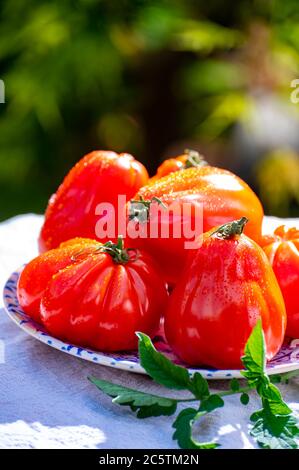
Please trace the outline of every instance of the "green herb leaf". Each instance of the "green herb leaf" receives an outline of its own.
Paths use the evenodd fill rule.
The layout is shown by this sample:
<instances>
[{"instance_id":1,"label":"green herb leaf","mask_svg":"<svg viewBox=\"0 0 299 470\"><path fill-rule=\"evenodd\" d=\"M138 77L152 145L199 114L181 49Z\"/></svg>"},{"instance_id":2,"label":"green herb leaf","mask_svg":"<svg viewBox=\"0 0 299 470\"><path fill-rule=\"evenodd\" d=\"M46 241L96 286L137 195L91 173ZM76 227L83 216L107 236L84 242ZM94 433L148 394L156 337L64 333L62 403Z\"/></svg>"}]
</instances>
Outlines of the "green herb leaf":
<instances>
[{"instance_id":1,"label":"green herb leaf","mask_svg":"<svg viewBox=\"0 0 299 470\"><path fill-rule=\"evenodd\" d=\"M180 448L185 449L213 449L219 446L219 444L213 442L201 443L194 440L192 436L192 426L197 417L202 416L202 413L198 413L198 410L192 408L188 408L181 411L174 422L173 426L176 430L173 435L173 439L177 441Z\"/></svg>"},{"instance_id":2,"label":"green herb leaf","mask_svg":"<svg viewBox=\"0 0 299 470\"><path fill-rule=\"evenodd\" d=\"M103 392L113 398L112 402L121 405L130 406L133 411L137 411L137 418L144 418L152 416L171 415L176 411L177 404L176 400L142 392L126 387L108 382L107 381L90 377L89 380L98 388Z\"/></svg>"},{"instance_id":3,"label":"green herb leaf","mask_svg":"<svg viewBox=\"0 0 299 470\"><path fill-rule=\"evenodd\" d=\"M189 388L195 396L197 399L202 400L206 398L210 395L209 386L207 381L199 372L195 372L191 379L191 384L193 384Z\"/></svg>"},{"instance_id":4,"label":"green herb leaf","mask_svg":"<svg viewBox=\"0 0 299 470\"><path fill-rule=\"evenodd\" d=\"M265 367L265 347L264 336L262 328L261 320L258 320L246 344L245 349L245 355L241 358L246 370L241 372L244 377L248 380L249 385L253 385L259 380L261 375L263 375Z\"/></svg>"},{"instance_id":5,"label":"green herb leaf","mask_svg":"<svg viewBox=\"0 0 299 470\"><path fill-rule=\"evenodd\" d=\"M284 402L280 392L273 382L291 378L299 372L290 372L284 376L276 376L270 380L265 370L265 341L261 321L258 321L251 334L245 347L245 353L242 359L245 369L242 373L247 380L248 387L240 388L238 380L234 379L230 382L230 390L221 392L217 394L210 394L208 382L197 372L191 378L188 370L174 364L155 349L149 337L142 333L138 333L139 343L139 352L141 364L148 373L156 382L169 388L187 390L193 394L195 398L190 401L199 401L198 408L188 408L181 411L178 415L173 425L175 429L173 437L182 449L210 449L218 447L218 443L212 442L201 443L192 438L192 427L194 422L214 410L224 406L223 396L239 393L241 403L247 406L249 399L248 390L255 389L261 399L263 408L252 414L251 419L254 423L251 434L262 448L298 448L296 439L299 435L298 422L288 405ZM187 402L191 399L176 399L163 397L139 391L111 383L100 379L90 378L91 382L108 395L113 398L112 402L130 407L136 414L138 418L145 418L150 416L171 415L176 411L178 402Z\"/></svg>"},{"instance_id":6,"label":"green herb leaf","mask_svg":"<svg viewBox=\"0 0 299 470\"><path fill-rule=\"evenodd\" d=\"M151 404L153 405L139 407L138 411L137 412L137 418L142 419L149 417L165 416L169 416L173 415L176 411L177 407L177 403L174 399L171 404L167 405L159 403Z\"/></svg>"},{"instance_id":7,"label":"green herb leaf","mask_svg":"<svg viewBox=\"0 0 299 470\"><path fill-rule=\"evenodd\" d=\"M242 404L246 406L249 402L249 395L246 393L242 393L240 397L240 401Z\"/></svg>"},{"instance_id":8,"label":"green herb leaf","mask_svg":"<svg viewBox=\"0 0 299 470\"><path fill-rule=\"evenodd\" d=\"M251 431L251 435L255 438L261 447L271 449L288 449L297 448L297 444L294 438L299 437L299 430L296 418L292 415L282 416L278 416L273 414L266 402L263 408L252 415L250 419L255 423Z\"/></svg>"},{"instance_id":9,"label":"green herb leaf","mask_svg":"<svg viewBox=\"0 0 299 470\"><path fill-rule=\"evenodd\" d=\"M269 378L271 382L271 383L275 384L283 382L282 381L282 375L280 374L274 374L269 377Z\"/></svg>"},{"instance_id":10,"label":"green herb leaf","mask_svg":"<svg viewBox=\"0 0 299 470\"><path fill-rule=\"evenodd\" d=\"M218 395L216 394L212 394L214 395L211 395L206 399L201 402L200 406L199 411L203 412L211 412L218 408L222 407L224 406L224 402L222 398Z\"/></svg>"},{"instance_id":11,"label":"green herb leaf","mask_svg":"<svg viewBox=\"0 0 299 470\"><path fill-rule=\"evenodd\" d=\"M263 390L262 397L267 399L267 402L272 413L274 414L283 415L287 415L292 413L292 411L288 406L283 400L280 392L278 388L273 384L269 383L267 387Z\"/></svg>"},{"instance_id":12,"label":"green herb leaf","mask_svg":"<svg viewBox=\"0 0 299 470\"><path fill-rule=\"evenodd\" d=\"M139 352L140 362L142 366L151 377L158 383L172 389L188 389L192 388L191 380L187 369L174 364L167 358L156 350L148 336L142 333L138 332L137 335L139 339Z\"/></svg>"},{"instance_id":13,"label":"green herb leaf","mask_svg":"<svg viewBox=\"0 0 299 470\"><path fill-rule=\"evenodd\" d=\"M252 415L251 418L255 423L250 433L257 441L260 446L266 448L279 448L283 449L288 448L297 448L297 444L294 438L299 435L298 423L296 419L292 414L292 411L284 401L279 390L270 380L265 370L265 341L260 320L256 325L249 339L245 348L245 356L241 359L247 370L242 372L250 385L254 386L262 401L263 408Z\"/></svg>"},{"instance_id":14,"label":"green herb leaf","mask_svg":"<svg viewBox=\"0 0 299 470\"><path fill-rule=\"evenodd\" d=\"M230 382L230 388L233 392L237 392L240 388L240 386L239 381L235 378L233 378Z\"/></svg>"}]
</instances>

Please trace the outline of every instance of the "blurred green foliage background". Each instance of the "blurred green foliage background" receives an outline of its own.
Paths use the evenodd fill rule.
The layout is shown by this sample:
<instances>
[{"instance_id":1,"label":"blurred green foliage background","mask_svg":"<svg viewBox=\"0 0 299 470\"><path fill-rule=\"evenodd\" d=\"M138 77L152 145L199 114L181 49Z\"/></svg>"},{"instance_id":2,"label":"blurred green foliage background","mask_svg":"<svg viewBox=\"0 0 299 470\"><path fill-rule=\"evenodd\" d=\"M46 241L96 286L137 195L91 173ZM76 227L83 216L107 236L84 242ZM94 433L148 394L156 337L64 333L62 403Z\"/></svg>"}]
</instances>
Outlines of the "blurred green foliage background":
<instances>
[{"instance_id":1,"label":"blurred green foliage background","mask_svg":"<svg viewBox=\"0 0 299 470\"><path fill-rule=\"evenodd\" d=\"M84 154L94 149L110 149L130 152L146 164L152 174L162 158L179 153L186 147L199 149L210 162L233 170L249 182L261 197L267 213L283 216L299 216L299 104L291 102L291 81L299 76L299 8L297 0L243 0L235 1L213 0L14 0L2 0L0 8L0 78L5 82L5 103L0 105L0 218L4 219L21 212L42 212L51 193L55 191L68 169Z\"/></svg>"}]
</instances>

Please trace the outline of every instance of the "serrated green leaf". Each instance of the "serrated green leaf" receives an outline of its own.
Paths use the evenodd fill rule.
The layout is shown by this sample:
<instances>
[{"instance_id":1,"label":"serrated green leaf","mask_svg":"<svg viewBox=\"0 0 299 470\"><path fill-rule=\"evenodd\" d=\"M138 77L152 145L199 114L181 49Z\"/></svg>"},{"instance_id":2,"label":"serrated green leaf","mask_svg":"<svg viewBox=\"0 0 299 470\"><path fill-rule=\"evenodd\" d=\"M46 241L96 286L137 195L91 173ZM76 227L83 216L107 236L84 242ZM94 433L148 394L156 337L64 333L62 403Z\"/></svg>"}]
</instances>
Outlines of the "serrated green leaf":
<instances>
[{"instance_id":1,"label":"serrated green leaf","mask_svg":"<svg viewBox=\"0 0 299 470\"><path fill-rule=\"evenodd\" d=\"M176 400L139 391L103 380L90 377L89 380L98 388L103 392L113 398L112 402L120 405L129 406L132 411L137 411L137 418L143 418L152 416L171 415L176 411L177 404Z\"/></svg>"},{"instance_id":2,"label":"serrated green leaf","mask_svg":"<svg viewBox=\"0 0 299 470\"><path fill-rule=\"evenodd\" d=\"M269 378L266 373L261 373L255 380L255 385L257 393L262 397L266 392L270 384L270 382Z\"/></svg>"},{"instance_id":3,"label":"serrated green leaf","mask_svg":"<svg viewBox=\"0 0 299 470\"><path fill-rule=\"evenodd\" d=\"M192 387L192 391L196 398L200 400L202 400L206 398L210 395L209 386L207 381L199 372L195 372L191 379Z\"/></svg>"},{"instance_id":4,"label":"serrated green leaf","mask_svg":"<svg viewBox=\"0 0 299 470\"><path fill-rule=\"evenodd\" d=\"M265 365L265 345L264 336L262 328L261 320L258 320L246 344L242 361L246 370L242 371L242 375L248 379L249 385L253 383L264 373Z\"/></svg>"},{"instance_id":5,"label":"serrated green leaf","mask_svg":"<svg viewBox=\"0 0 299 470\"><path fill-rule=\"evenodd\" d=\"M269 382L268 386L264 392L264 397L267 398L272 401L281 401L282 399L280 391L274 384L270 383ZM289 408L289 413L291 413L291 411Z\"/></svg>"},{"instance_id":6,"label":"serrated green leaf","mask_svg":"<svg viewBox=\"0 0 299 470\"><path fill-rule=\"evenodd\" d=\"M222 407L224 406L224 402L222 398L218 395L216 394L212 394L214 395L210 395L209 397L202 401L201 402L199 410L201 412L211 412L218 408Z\"/></svg>"},{"instance_id":7,"label":"serrated green leaf","mask_svg":"<svg viewBox=\"0 0 299 470\"><path fill-rule=\"evenodd\" d=\"M240 401L242 404L246 406L249 402L249 395L246 393L242 393L240 397Z\"/></svg>"},{"instance_id":8,"label":"serrated green leaf","mask_svg":"<svg viewBox=\"0 0 299 470\"><path fill-rule=\"evenodd\" d=\"M162 405L164 406L162 406L158 403L147 406L140 407L137 412L137 418L142 419L149 417L166 416L170 416L174 414L177 408L177 404L174 400L173 403L169 406Z\"/></svg>"},{"instance_id":9,"label":"serrated green leaf","mask_svg":"<svg viewBox=\"0 0 299 470\"><path fill-rule=\"evenodd\" d=\"M251 433L261 447L270 448L297 448L296 439L299 435L298 423L291 410L283 400L280 391L270 380L265 371L265 341L260 320L254 328L245 348L245 354L242 360L246 369L243 373L251 388L255 388L262 400L263 408L252 414L251 419L254 423ZM141 364L155 381L170 388L190 390L200 402L199 409L188 408L181 411L173 424L175 431L173 437L183 449L209 449L218 447L217 443L212 442L202 443L196 441L192 436L192 427L194 422L214 410L223 406L224 402L221 395L226 395L231 393L210 394L208 383L198 372L190 378L188 371L184 368L176 365L155 349L149 337L139 332L139 349ZM90 378L93 383L101 390L113 398L112 402L130 407L136 413L138 418L145 418L150 416L171 415L176 411L178 400L159 396L139 391L98 379ZM240 390L238 380L232 380L230 386L233 393L241 393L240 402L246 405L249 401L249 395Z\"/></svg>"},{"instance_id":10,"label":"serrated green leaf","mask_svg":"<svg viewBox=\"0 0 299 470\"><path fill-rule=\"evenodd\" d=\"M240 386L239 381L235 378L233 378L230 382L230 388L233 392L237 392L240 388Z\"/></svg>"},{"instance_id":11,"label":"serrated green leaf","mask_svg":"<svg viewBox=\"0 0 299 470\"><path fill-rule=\"evenodd\" d=\"M160 403L162 405L170 405L173 401L172 399L158 396L139 391L120 385L111 383L107 381L90 377L89 380L94 384L102 391L111 397L114 397L113 402L120 404L126 404L130 403L134 406L141 406L145 405L148 406L156 403Z\"/></svg>"},{"instance_id":12,"label":"serrated green leaf","mask_svg":"<svg viewBox=\"0 0 299 470\"><path fill-rule=\"evenodd\" d=\"M139 352L140 362L142 366L151 377L158 383L172 389L188 389L192 386L188 370L182 367L175 365L167 358L156 350L148 336L142 333L138 332L137 335L139 339Z\"/></svg>"},{"instance_id":13,"label":"serrated green leaf","mask_svg":"<svg viewBox=\"0 0 299 470\"><path fill-rule=\"evenodd\" d=\"M197 412L199 411L193 408L188 408L181 411L173 424L173 426L176 430L173 435L173 439L177 441L180 448L185 449L213 449L219 446L219 444L212 442L201 443L194 440L192 436L192 426L197 417L203 414Z\"/></svg>"},{"instance_id":14,"label":"serrated green leaf","mask_svg":"<svg viewBox=\"0 0 299 470\"><path fill-rule=\"evenodd\" d=\"M250 432L250 433L257 441L261 447L271 449L293 449L298 448L295 438L299 436L299 430L296 418L292 415L282 416L273 415L267 404L264 404L264 408L252 414L251 419L254 423L254 425Z\"/></svg>"},{"instance_id":15,"label":"serrated green leaf","mask_svg":"<svg viewBox=\"0 0 299 470\"><path fill-rule=\"evenodd\" d=\"M273 414L283 415L287 415L292 413L292 411L288 406L283 400L281 394L279 390L274 384L270 383L269 383L267 387L263 392L263 393L262 397L267 399L270 410Z\"/></svg>"},{"instance_id":16,"label":"serrated green leaf","mask_svg":"<svg viewBox=\"0 0 299 470\"><path fill-rule=\"evenodd\" d=\"M273 402L269 400L268 399L268 403L271 411L273 415L283 416L290 415L292 412L288 406L283 400L280 402Z\"/></svg>"}]
</instances>

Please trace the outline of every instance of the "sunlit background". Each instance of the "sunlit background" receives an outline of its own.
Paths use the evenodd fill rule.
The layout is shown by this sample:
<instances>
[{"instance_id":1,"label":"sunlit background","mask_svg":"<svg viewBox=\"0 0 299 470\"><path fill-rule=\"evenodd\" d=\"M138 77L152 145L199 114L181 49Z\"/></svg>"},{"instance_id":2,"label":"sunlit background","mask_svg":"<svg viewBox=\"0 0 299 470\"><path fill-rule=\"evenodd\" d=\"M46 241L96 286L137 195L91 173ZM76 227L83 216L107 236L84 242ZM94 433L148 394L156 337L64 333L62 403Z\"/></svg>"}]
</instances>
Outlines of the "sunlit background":
<instances>
[{"instance_id":1,"label":"sunlit background","mask_svg":"<svg viewBox=\"0 0 299 470\"><path fill-rule=\"evenodd\" d=\"M177 154L187 147L197 149L213 164L231 169L245 179L261 197L266 213L281 216L299 216L299 104L291 102L291 81L299 77L299 0L270 1L184 0L48 0L2 0L0 34L0 78L5 82L5 104L0 104L0 219L24 212L43 212L49 197L70 167L86 153L94 149L110 149L129 152L145 163L151 174L165 157Z\"/></svg>"}]
</instances>

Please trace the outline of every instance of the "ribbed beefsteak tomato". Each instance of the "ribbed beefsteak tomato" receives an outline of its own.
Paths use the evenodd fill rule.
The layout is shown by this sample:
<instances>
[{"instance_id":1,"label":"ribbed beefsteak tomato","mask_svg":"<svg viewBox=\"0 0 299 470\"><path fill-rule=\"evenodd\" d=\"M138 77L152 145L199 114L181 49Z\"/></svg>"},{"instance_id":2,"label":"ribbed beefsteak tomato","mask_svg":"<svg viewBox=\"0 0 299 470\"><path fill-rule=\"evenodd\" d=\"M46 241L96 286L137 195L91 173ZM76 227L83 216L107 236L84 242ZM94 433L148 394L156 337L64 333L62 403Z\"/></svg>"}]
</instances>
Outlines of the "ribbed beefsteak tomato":
<instances>
[{"instance_id":1,"label":"ribbed beefsteak tomato","mask_svg":"<svg viewBox=\"0 0 299 470\"><path fill-rule=\"evenodd\" d=\"M193 167L199 167L207 165L207 163L202 155L200 155L197 151L191 150L186 150L183 154L176 157L169 158L163 161L158 168L156 173L151 179L150 177L149 184L171 173Z\"/></svg>"},{"instance_id":2,"label":"ribbed beefsteak tomato","mask_svg":"<svg viewBox=\"0 0 299 470\"><path fill-rule=\"evenodd\" d=\"M286 306L287 318L287 324L286 335L292 338L299 338L299 230L295 228L288 228L284 226L280 226L275 231L273 236L265 236L262 241L263 248L272 266L282 292Z\"/></svg>"},{"instance_id":3,"label":"ribbed beefsteak tomato","mask_svg":"<svg viewBox=\"0 0 299 470\"><path fill-rule=\"evenodd\" d=\"M119 206L118 196L122 195L129 199L148 181L148 173L144 166L130 155L125 153L119 154L109 151L93 151L81 159L70 171L56 192L50 199L45 215L45 220L39 238L39 248L41 252L58 247L61 242L76 237L98 238L102 242L108 241L107 237L98 237L95 230L99 217L96 212L96 207L101 203L111 203L114 208L117 221Z\"/></svg>"},{"instance_id":4,"label":"ribbed beefsteak tomato","mask_svg":"<svg viewBox=\"0 0 299 470\"><path fill-rule=\"evenodd\" d=\"M233 369L242 367L241 359L247 340L258 319L262 319L262 325L265 336L267 360L271 359L281 347L284 337L286 325L286 315L284 301L272 268L263 250L253 241L242 233L246 218L226 224L203 235L201 245L188 261L179 281L171 295L165 317L165 330L166 338L176 354L189 365L206 365L222 369Z\"/></svg>"},{"instance_id":5,"label":"ribbed beefsteak tomato","mask_svg":"<svg viewBox=\"0 0 299 470\"><path fill-rule=\"evenodd\" d=\"M158 267L148 254L138 251L124 248L122 238L116 244L108 241L105 245L95 241L69 242L61 247L43 254L27 265L21 274L18 286L18 296L20 304L35 320L39 320L52 335L72 343L105 351L120 351L132 349L137 347L136 331L142 331L152 337L158 329L161 315L165 312L168 295L165 283L160 275Z\"/></svg>"},{"instance_id":6,"label":"ribbed beefsteak tomato","mask_svg":"<svg viewBox=\"0 0 299 470\"><path fill-rule=\"evenodd\" d=\"M133 239L129 232L130 244L146 250L159 260L166 278L170 284L175 284L179 278L187 256L189 249L186 249L186 243L211 228L239 218L244 214L249 220L244 232L255 241L260 242L263 213L263 208L258 198L246 183L229 171L210 166L201 166L173 172L141 188L128 206L129 218L131 219L128 226L134 222L144 227L144 234ZM151 202L163 204L167 208L151 214ZM152 236L151 231L152 227L157 228L158 236ZM143 208L147 209L147 217L145 217Z\"/></svg>"}]
</instances>

